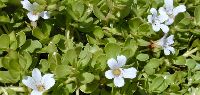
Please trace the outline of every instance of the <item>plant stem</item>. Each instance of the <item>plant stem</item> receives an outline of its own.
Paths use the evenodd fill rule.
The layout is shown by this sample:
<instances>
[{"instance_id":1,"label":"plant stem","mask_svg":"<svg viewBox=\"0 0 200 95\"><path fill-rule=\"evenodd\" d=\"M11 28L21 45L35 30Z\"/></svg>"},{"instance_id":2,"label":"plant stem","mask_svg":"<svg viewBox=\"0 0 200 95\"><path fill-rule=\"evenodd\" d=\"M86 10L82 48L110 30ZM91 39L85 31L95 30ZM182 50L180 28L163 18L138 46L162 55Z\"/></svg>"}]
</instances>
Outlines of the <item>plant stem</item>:
<instances>
[{"instance_id":1,"label":"plant stem","mask_svg":"<svg viewBox=\"0 0 200 95\"><path fill-rule=\"evenodd\" d=\"M9 31L5 25L2 25L3 28L8 35L9 33Z\"/></svg>"},{"instance_id":2,"label":"plant stem","mask_svg":"<svg viewBox=\"0 0 200 95\"><path fill-rule=\"evenodd\" d=\"M0 94L3 93L5 94L6 93L8 92L5 90L10 89L16 92L25 92L24 88L22 87L15 87L11 86L13 87L0 87Z\"/></svg>"},{"instance_id":3,"label":"plant stem","mask_svg":"<svg viewBox=\"0 0 200 95\"><path fill-rule=\"evenodd\" d=\"M194 53L199 49L197 47L191 50L192 51L188 51L182 55L185 57L188 57L189 56L193 53Z\"/></svg>"},{"instance_id":4,"label":"plant stem","mask_svg":"<svg viewBox=\"0 0 200 95\"><path fill-rule=\"evenodd\" d=\"M76 91L76 95L79 95L79 88L77 88Z\"/></svg>"}]
</instances>

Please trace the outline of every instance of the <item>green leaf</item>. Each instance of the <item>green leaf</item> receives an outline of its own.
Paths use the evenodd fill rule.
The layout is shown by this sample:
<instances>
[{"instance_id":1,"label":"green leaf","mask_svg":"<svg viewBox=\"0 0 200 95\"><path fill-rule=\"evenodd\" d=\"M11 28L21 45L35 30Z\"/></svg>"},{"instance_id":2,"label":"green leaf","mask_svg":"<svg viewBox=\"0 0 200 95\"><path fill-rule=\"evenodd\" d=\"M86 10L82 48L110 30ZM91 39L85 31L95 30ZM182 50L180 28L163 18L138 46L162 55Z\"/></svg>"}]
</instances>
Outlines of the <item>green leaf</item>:
<instances>
[{"instance_id":1,"label":"green leaf","mask_svg":"<svg viewBox=\"0 0 200 95\"><path fill-rule=\"evenodd\" d=\"M57 78L62 78L70 74L71 72L72 74L71 69L68 65L57 65L55 70L55 74Z\"/></svg>"},{"instance_id":2,"label":"green leaf","mask_svg":"<svg viewBox=\"0 0 200 95\"><path fill-rule=\"evenodd\" d=\"M13 78L8 71L0 71L0 76L1 74L0 78L0 82L5 83L16 83L18 79Z\"/></svg>"},{"instance_id":3,"label":"green leaf","mask_svg":"<svg viewBox=\"0 0 200 95\"><path fill-rule=\"evenodd\" d=\"M75 50L73 49L69 49L63 56L64 60L65 58L69 63L74 64L72 63L76 62L77 58L77 55Z\"/></svg>"},{"instance_id":4,"label":"green leaf","mask_svg":"<svg viewBox=\"0 0 200 95\"><path fill-rule=\"evenodd\" d=\"M40 40L45 38L45 35L41 32L40 28L37 27L33 29L35 30L32 31L32 35L37 38L40 39Z\"/></svg>"},{"instance_id":5,"label":"green leaf","mask_svg":"<svg viewBox=\"0 0 200 95\"><path fill-rule=\"evenodd\" d=\"M147 54L139 54L139 56L138 54L136 58L140 61L145 61L149 59L149 55Z\"/></svg>"},{"instance_id":6,"label":"green leaf","mask_svg":"<svg viewBox=\"0 0 200 95\"><path fill-rule=\"evenodd\" d=\"M148 42L142 39L138 39L137 42L139 46L149 46L150 44L150 42Z\"/></svg>"},{"instance_id":7,"label":"green leaf","mask_svg":"<svg viewBox=\"0 0 200 95\"><path fill-rule=\"evenodd\" d=\"M196 25L200 26L200 5L196 7L194 11L194 16Z\"/></svg>"},{"instance_id":8,"label":"green leaf","mask_svg":"<svg viewBox=\"0 0 200 95\"><path fill-rule=\"evenodd\" d=\"M98 41L92 37L88 35L86 35L87 39L87 41L91 44L98 44Z\"/></svg>"},{"instance_id":9,"label":"green leaf","mask_svg":"<svg viewBox=\"0 0 200 95\"><path fill-rule=\"evenodd\" d=\"M10 49L16 50L18 46L18 45L15 33L13 30L9 35L10 39Z\"/></svg>"},{"instance_id":10,"label":"green leaf","mask_svg":"<svg viewBox=\"0 0 200 95\"><path fill-rule=\"evenodd\" d=\"M167 90L168 85L169 85L165 79L164 82L156 89L158 93L160 93L164 91L166 88Z\"/></svg>"},{"instance_id":11,"label":"green leaf","mask_svg":"<svg viewBox=\"0 0 200 95\"><path fill-rule=\"evenodd\" d=\"M105 16L104 15L96 5L94 5L93 8L93 12L96 17L102 20L105 20Z\"/></svg>"},{"instance_id":12,"label":"green leaf","mask_svg":"<svg viewBox=\"0 0 200 95\"><path fill-rule=\"evenodd\" d=\"M106 69L107 65L106 60L107 62L107 57L103 54L101 55L99 55L96 60L95 68L100 69L102 71L104 71Z\"/></svg>"},{"instance_id":13,"label":"green leaf","mask_svg":"<svg viewBox=\"0 0 200 95\"><path fill-rule=\"evenodd\" d=\"M120 54L121 48L119 45L112 43L108 43L105 47L104 49L106 54L108 58L114 58L118 55Z\"/></svg>"},{"instance_id":14,"label":"green leaf","mask_svg":"<svg viewBox=\"0 0 200 95\"><path fill-rule=\"evenodd\" d=\"M1 1L0 2L0 8L3 8L7 6Z\"/></svg>"},{"instance_id":15,"label":"green leaf","mask_svg":"<svg viewBox=\"0 0 200 95\"><path fill-rule=\"evenodd\" d=\"M197 63L195 60L191 59L187 59L186 61L186 65L189 67L187 68L194 69Z\"/></svg>"},{"instance_id":16,"label":"green leaf","mask_svg":"<svg viewBox=\"0 0 200 95\"><path fill-rule=\"evenodd\" d=\"M174 64L179 65L185 65L186 64L186 60L185 57L181 56L179 56L176 60Z\"/></svg>"},{"instance_id":17,"label":"green leaf","mask_svg":"<svg viewBox=\"0 0 200 95\"><path fill-rule=\"evenodd\" d=\"M50 42L48 45L48 46L45 47L40 50L40 52L45 53L53 53L58 51L56 45L54 43Z\"/></svg>"},{"instance_id":18,"label":"green leaf","mask_svg":"<svg viewBox=\"0 0 200 95\"><path fill-rule=\"evenodd\" d=\"M84 11L85 8L83 3L81 2L76 2L72 3L72 10L77 17L79 18L83 15Z\"/></svg>"},{"instance_id":19,"label":"green leaf","mask_svg":"<svg viewBox=\"0 0 200 95\"><path fill-rule=\"evenodd\" d=\"M82 73L79 77L81 83L84 84L91 83L94 79L94 75L90 73L86 72Z\"/></svg>"},{"instance_id":20,"label":"green leaf","mask_svg":"<svg viewBox=\"0 0 200 95\"><path fill-rule=\"evenodd\" d=\"M39 69L43 72L49 71L47 70L51 67L50 66L48 62L49 61L45 59L41 59L39 64L41 65L41 69Z\"/></svg>"},{"instance_id":21,"label":"green leaf","mask_svg":"<svg viewBox=\"0 0 200 95\"><path fill-rule=\"evenodd\" d=\"M133 19L129 20L128 25L129 23L129 27L132 31L133 32L137 32L139 26L143 23L142 19L141 19L137 17L134 17L136 18L131 18Z\"/></svg>"},{"instance_id":22,"label":"green leaf","mask_svg":"<svg viewBox=\"0 0 200 95\"><path fill-rule=\"evenodd\" d=\"M43 23L41 27L37 27L33 29L35 30L32 31L33 36L39 39L40 40L47 39L49 37L51 30L51 25L47 24L48 23Z\"/></svg>"},{"instance_id":23,"label":"green leaf","mask_svg":"<svg viewBox=\"0 0 200 95\"><path fill-rule=\"evenodd\" d=\"M164 78L162 77L158 77L154 79L153 79L151 84L149 86L150 91L154 91L158 89L163 83L164 82Z\"/></svg>"},{"instance_id":24,"label":"green leaf","mask_svg":"<svg viewBox=\"0 0 200 95\"><path fill-rule=\"evenodd\" d=\"M154 74L156 69L160 67L159 66L163 63L163 60L154 58L150 59L150 60L144 67L145 72L149 75L150 75Z\"/></svg>"},{"instance_id":25,"label":"green leaf","mask_svg":"<svg viewBox=\"0 0 200 95\"><path fill-rule=\"evenodd\" d=\"M134 56L136 51L137 51L138 48L137 43L135 40L129 38L127 39L126 39L122 53L123 54L127 56L128 57Z\"/></svg>"},{"instance_id":26,"label":"green leaf","mask_svg":"<svg viewBox=\"0 0 200 95\"><path fill-rule=\"evenodd\" d=\"M58 44L62 37L62 35L58 34L59 35L55 35L52 39L51 42L55 44Z\"/></svg>"},{"instance_id":27,"label":"green leaf","mask_svg":"<svg viewBox=\"0 0 200 95\"><path fill-rule=\"evenodd\" d=\"M10 38L8 35L4 34L3 33L0 37L0 41L1 45L0 43L0 49L8 49L9 48Z\"/></svg>"},{"instance_id":28,"label":"green leaf","mask_svg":"<svg viewBox=\"0 0 200 95\"><path fill-rule=\"evenodd\" d=\"M28 52L33 53L36 49L41 48L42 48L42 44L37 40L32 40L28 39L30 40L26 40L25 44L22 46L22 50L24 50Z\"/></svg>"},{"instance_id":29,"label":"green leaf","mask_svg":"<svg viewBox=\"0 0 200 95\"><path fill-rule=\"evenodd\" d=\"M194 82L195 83L199 83L200 81L200 71L199 71L195 72L195 73L192 77L192 78Z\"/></svg>"},{"instance_id":30,"label":"green leaf","mask_svg":"<svg viewBox=\"0 0 200 95\"><path fill-rule=\"evenodd\" d=\"M67 8L69 9L66 9L68 13L73 19L77 21L78 19L78 18L72 10L73 9Z\"/></svg>"},{"instance_id":31,"label":"green leaf","mask_svg":"<svg viewBox=\"0 0 200 95\"><path fill-rule=\"evenodd\" d=\"M50 65L50 69L54 71L55 70L57 65L61 65L61 58L60 54L56 53L50 53L48 56L48 62Z\"/></svg>"},{"instance_id":32,"label":"green leaf","mask_svg":"<svg viewBox=\"0 0 200 95\"><path fill-rule=\"evenodd\" d=\"M66 87L70 93L72 93L76 90L77 86L76 84L72 82L73 83L70 83L66 84Z\"/></svg>"},{"instance_id":33,"label":"green leaf","mask_svg":"<svg viewBox=\"0 0 200 95\"><path fill-rule=\"evenodd\" d=\"M19 63L23 69L27 70L30 66L32 63L32 59L31 55L27 52L24 51L24 53L23 51L21 55L19 55Z\"/></svg>"},{"instance_id":34,"label":"green leaf","mask_svg":"<svg viewBox=\"0 0 200 95\"><path fill-rule=\"evenodd\" d=\"M10 19L8 15L4 12L0 12L0 22L7 23L11 22L10 21Z\"/></svg>"},{"instance_id":35,"label":"green leaf","mask_svg":"<svg viewBox=\"0 0 200 95\"><path fill-rule=\"evenodd\" d=\"M96 27L94 31L93 32L94 35L99 39L103 38L104 34L102 29L100 27Z\"/></svg>"},{"instance_id":36,"label":"green leaf","mask_svg":"<svg viewBox=\"0 0 200 95\"><path fill-rule=\"evenodd\" d=\"M145 24L140 25L138 31L139 32L141 32L148 33L150 30L149 24L145 23Z\"/></svg>"},{"instance_id":37,"label":"green leaf","mask_svg":"<svg viewBox=\"0 0 200 95\"><path fill-rule=\"evenodd\" d=\"M26 36L24 32L18 32L17 35L16 40L17 38L18 43L18 47L21 47L26 41Z\"/></svg>"},{"instance_id":38,"label":"green leaf","mask_svg":"<svg viewBox=\"0 0 200 95\"><path fill-rule=\"evenodd\" d=\"M81 91L88 94L91 93L97 89L99 85L98 86L98 81L93 82L88 84L81 85L80 88Z\"/></svg>"},{"instance_id":39,"label":"green leaf","mask_svg":"<svg viewBox=\"0 0 200 95\"><path fill-rule=\"evenodd\" d=\"M149 75L151 75L155 74L155 69L151 67L149 66L151 65L147 65L144 67L144 71Z\"/></svg>"}]
</instances>

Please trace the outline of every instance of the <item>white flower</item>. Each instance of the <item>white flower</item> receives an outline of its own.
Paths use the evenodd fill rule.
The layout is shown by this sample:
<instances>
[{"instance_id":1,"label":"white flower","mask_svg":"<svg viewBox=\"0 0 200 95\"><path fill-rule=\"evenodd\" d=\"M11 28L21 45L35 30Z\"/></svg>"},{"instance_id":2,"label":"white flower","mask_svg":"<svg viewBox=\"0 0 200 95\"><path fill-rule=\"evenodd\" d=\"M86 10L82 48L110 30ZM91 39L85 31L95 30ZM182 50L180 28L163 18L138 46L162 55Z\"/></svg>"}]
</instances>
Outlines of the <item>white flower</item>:
<instances>
[{"instance_id":1,"label":"white flower","mask_svg":"<svg viewBox=\"0 0 200 95\"><path fill-rule=\"evenodd\" d=\"M40 73L39 69L35 68L36 69L33 69L32 73L32 77L28 76L26 77L28 78L23 79L22 82L24 84L28 87L34 90L31 92L31 95L42 95L43 92L51 88L55 83L55 81L53 77L55 75L51 74L46 74L43 76L41 76L41 71Z\"/></svg>"},{"instance_id":2,"label":"white flower","mask_svg":"<svg viewBox=\"0 0 200 95\"><path fill-rule=\"evenodd\" d=\"M23 7L24 8L28 10L29 11L27 15L28 17L31 21L35 21L39 19L40 15L43 19L48 19L50 17L48 12L47 11L37 12L37 8L39 7L39 4L35 2L32 4L27 0L23 0L25 1L21 1L21 3Z\"/></svg>"},{"instance_id":3,"label":"white flower","mask_svg":"<svg viewBox=\"0 0 200 95\"><path fill-rule=\"evenodd\" d=\"M166 26L167 25L171 25L174 21L176 15L181 12L185 12L186 10L186 9L185 5L180 5L174 8L173 4L173 0L164 0L164 4L165 3L163 7L159 8L159 13L163 15L167 15L168 16L168 20L165 21Z\"/></svg>"},{"instance_id":4,"label":"white flower","mask_svg":"<svg viewBox=\"0 0 200 95\"><path fill-rule=\"evenodd\" d=\"M167 25L163 24L162 23L168 19L168 16L166 15L158 15L158 13L156 9L155 8L151 8L150 11L152 15L148 15L147 20L148 18L148 22L152 24L152 26L153 30L157 32L157 30L158 32L161 28L163 32L166 33L170 30L169 29Z\"/></svg>"},{"instance_id":5,"label":"white flower","mask_svg":"<svg viewBox=\"0 0 200 95\"><path fill-rule=\"evenodd\" d=\"M114 82L115 86L120 87L124 86L125 82L124 84L124 78L130 78L132 79L136 77L137 70L134 68L133 67L126 69L121 68L124 64L125 66L126 60L127 60L125 56L121 55L119 56L117 56L117 60L116 60L113 58L109 59L107 62L107 63L111 70L106 71L105 74L106 78L111 79L115 78L114 79Z\"/></svg>"},{"instance_id":6,"label":"white flower","mask_svg":"<svg viewBox=\"0 0 200 95\"><path fill-rule=\"evenodd\" d=\"M171 51L172 55L173 53L174 55L175 51L173 47L171 45L175 42L173 41L174 35L172 35L166 38L167 35L166 34L159 40L158 41L156 44L160 46L164 49L164 53L165 55L169 55Z\"/></svg>"}]
</instances>

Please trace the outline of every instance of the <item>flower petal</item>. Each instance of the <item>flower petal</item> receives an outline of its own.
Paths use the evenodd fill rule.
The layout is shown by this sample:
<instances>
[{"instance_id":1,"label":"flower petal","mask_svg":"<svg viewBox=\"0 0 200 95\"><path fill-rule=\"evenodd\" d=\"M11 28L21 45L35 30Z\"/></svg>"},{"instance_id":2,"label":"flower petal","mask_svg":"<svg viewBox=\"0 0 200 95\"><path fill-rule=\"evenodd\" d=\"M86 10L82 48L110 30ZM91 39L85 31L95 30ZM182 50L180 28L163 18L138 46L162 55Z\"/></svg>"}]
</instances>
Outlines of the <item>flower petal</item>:
<instances>
[{"instance_id":1,"label":"flower petal","mask_svg":"<svg viewBox=\"0 0 200 95\"><path fill-rule=\"evenodd\" d=\"M157 23L158 24L154 23L153 22L152 27L155 32L158 32L160 29L160 25L161 24Z\"/></svg>"},{"instance_id":2,"label":"flower petal","mask_svg":"<svg viewBox=\"0 0 200 95\"><path fill-rule=\"evenodd\" d=\"M32 11L32 4L27 0L23 0L25 1L21 1L21 3L24 9L27 9L28 11Z\"/></svg>"},{"instance_id":3,"label":"flower petal","mask_svg":"<svg viewBox=\"0 0 200 95\"><path fill-rule=\"evenodd\" d=\"M170 54L170 50L168 48L164 48L164 53L165 55L169 55Z\"/></svg>"},{"instance_id":4,"label":"flower petal","mask_svg":"<svg viewBox=\"0 0 200 95\"><path fill-rule=\"evenodd\" d=\"M167 19L168 21L168 17L169 18L167 14L161 14L163 15L159 15L158 18L160 23L162 23L166 21Z\"/></svg>"},{"instance_id":5,"label":"flower petal","mask_svg":"<svg viewBox=\"0 0 200 95\"><path fill-rule=\"evenodd\" d=\"M46 11L42 11L44 12L41 12L40 16L44 19L49 19L50 17L49 13Z\"/></svg>"},{"instance_id":6,"label":"flower petal","mask_svg":"<svg viewBox=\"0 0 200 95\"><path fill-rule=\"evenodd\" d=\"M123 72L123 77L126 78L131 78L132 79L136 77L137 71L135 68L131 67L132 68L124 69Z\"/></svg>"},{"instance_id":7,"label":"flower petal","mask_svg":"<svg viewBox=\"0 0 200 95\"><path fill-rule=\"evenodd\" d=\"M118 67L117 65L118 65L117 61L113 58L109 59L107 62L108 66L112 69L114 69Z\"/></svg>"},{"instance_id":8,"label":"flower petal","mask_svg":"<svg viewBox=\"0 0 200 95\"><path fill-rule=\"evenodd\" d=\"M38 90L33 90L31 93L31 95L42 95L43 92L39 92Z\"/></svg>"},{"instance_id":9,"label":"flower petal","mask_svg":"<svg viewBox=\"0 0 200 95\"><path fill-rule=\"evenodd\" d=\"M174 48L170 46L166 48L168 49L168 50L172 52L173 55L175 52Z\"/></svg>"},{"instance_id":10,"label":"flower petal","mask_svg":"<svg viewBox=\"0 0 200 95\"><path fill-rule=\"evenodd\" d=\"M173 9L173 0L166 0L164 1L166 9L171 10Z\"/></svg>"},{"instance_id":11,"label":"flower petal","mask_svg":"<svg viewBox=\"0 0 200 95\"><path fill-rule=\"evenodd\" d=\"M55 83L55 79L52 77L55 75L51 74L46 74L42 77L42 81L44 85L45 89L46 90L50 89Z\"/></svg>"},{"instance_id":12,"label":"flower petal","mask_svg":"<svg viewBox=\"0 0 200 95\"><path fill-rule=\"evenodd\" d=\"M164 33L167 33L169 30L168 26L164 24L160 24L160 27Z\"/></svg>"},{"instance_id":13,"label":"flower petal","mask_svg":"<svg viewBox=\"0 0 200 95\"><path fill-rule=\"evenodd\" d=\"M156 17L157 15L157 10L155 8L151 8L150 10L151 14L155 15Z\"/></svg>"},{"instance_id":14,"label":"flower petal","mask_svg":"<svg viewBox=\"0 0 200 95\"><path fill-rule=\"evenodd\" d=\"M165 11L164 7L160 7L159 10L158 10L161 15L166 15L166 9Z\"/></svg>"},{"instance_id":15,"label":"flower petal","mask_svg":"<svg viewBox=\"0 0 200 95\"><path fill-rule=\"evenodd\" d=\"M117 57L117 61L121 68L123 65L125 65L125 64L127 60L126 56L122 55L118 56Z\"/></svg>"},{"instance_id":16,"label":"flower petal","mask_svg":"<svg viewBox=\"0 0 200 95\"><path fill-rule=\"evenodd\" d=\"M152 23L153 17L152 19L152 15L148 15L147 18L149 23Z\"/></svg>"},{"instance_id":17,"label":"flower petal","mask_svg":"<svg viewBox=\"0 0 200 95\"><path fill-rule=\"evenodd\" d=\"M38 14L34 14L31 12L30 11L27 15L28 17L31 21L35 21L39 19L39 15Z\"/></svg>"},{"instance_id":18,"label":"flower petal","mask_svg":"<svg viewBox=\"0 0 200 95\"><path fill-rule=\"evenodd\" d=\"M170 25L174 22L174 18L169 18L165 23L165 25Z\"/></svg>"},{"instance_id":19,"label":"flower petal","mask_svg":"<svg viewBox=\"0 0 200 95\"><path fill-rule=\"evenodd\" d=\"M123 78L121 77L116 77L115 76L114 81L115 86L120 87L124 86L125 83Z\"/></svg>"},{"instance_id":20,"label":"flower petal","mask_svg":"<svg viewBox=\"0 0 200 95\"><path fill-rule=\"evenodd\" d=\"M36 83L36 84L40 84L42 79L41 73L39 69L38 68L34 68L32 72L32 77Z\"/></svg>"},{"instance_id":21,"label":"flower petal","mask_svg":"<svg viewBox=\"0 0 200 95\"><path fill-rule=\"evenodd\" d=\"M167 45L170 45L174 43L174 39L173 41L174 35L170 35L167 39Z\"/></svg>"},{"instance_id":22,"label":"flower petal","mask_svg":"<svg viewBox=\"0 0 200 95\"><path fill-rule=\"evenodd\" d=\"M167 14L165 9L163 8L165 7L161 7L160 9L159 7L159 11L160 15L158 17L160 21L160 23L162 23L170 18L169 17Z\"/></svg>"},{"instance_id":23,"label":"flower petal","mask_svg":"<svg viewBox=\"0 0 200 95\"><path fill-rule=\"evenodd\" d=\"M176 7L173 9L173 15L175 16L179 13L187 11L186 10L186 6L184 5L180 5Z\"/></svg>"},{"instance_id":24,"label":"flower petal","mask_svg":"<svg viewBox=\"0 0 200 95\"><path fill-rule=\"evenodd\" d=\"M36 90L37 89L36 84L33 78L29 76L26 77L26 78L22 80L22 83L28 87L34 90Z\"/></svg>"},{"instance_id":25,"label":"flower petal","mask_svg":"<svg viewBox=\"0 0 200 95\"><path fill-rule=\"evenodd\" d=\"M114 76L112 72L112 70L109 70L105 72L105 77L109 79L115 78L114 77Z\"/></svg>"}]
</instances>

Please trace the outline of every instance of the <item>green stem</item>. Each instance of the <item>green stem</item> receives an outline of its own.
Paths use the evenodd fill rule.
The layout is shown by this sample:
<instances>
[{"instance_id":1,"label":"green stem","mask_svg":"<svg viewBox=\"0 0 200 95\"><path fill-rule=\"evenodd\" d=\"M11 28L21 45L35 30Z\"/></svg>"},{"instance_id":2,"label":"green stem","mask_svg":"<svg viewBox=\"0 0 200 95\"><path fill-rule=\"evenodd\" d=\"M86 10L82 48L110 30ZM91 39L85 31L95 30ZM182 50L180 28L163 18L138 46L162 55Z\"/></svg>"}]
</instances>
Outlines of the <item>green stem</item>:
<instances>
[{"instance_id":1,"label":"green stem","mask_svg":"<svg viewBox=\"0 0 200 95\"><path fill-rule=\"evenodd\" d=\"M185 57L187 57L194 53L199 49L197 47L191 50L192 51L188 51L182 55Z\"/></svg>"},{"instance_id":2,"label":"green stem","mask_svg":"<svg viewBox=\"0 0 200 95\"><path fill-rule=\"evenodd\" d=\"M5 90L10 89L16 92L25 92L25 89L22 87L15 87L11 86L13 87L0 87L0 95L2 93L6 94L8 92Z\"/></svg>"},{"instance_id":3,"label":"green stem","mask_svg":"<svg viewBox=\"0 0 200 95\"><path fill-rule=\"evenodd\" d=\"M113 83L112 88L111 95L114 95L114 88L115 88Z\"/></svg>"},{"instance_id":4,"label":"green stem","mask_svg":"<svg viewBox=\"0 0 200 95\"><path fill-rule=\"evenodd\" d=\"M77 88L76 91L76 95L79 95L79 88Z\"/></svg>"},{"instance_id":5,"label":"green stem","mask_svg":"<svg viewBox=\"0 0 200 95\"><path fill-rule=\"evenodd\" d=\"M3 28L8 35L9 33L9 32L6 26L4 25L2 25Z\"/></svg>"},{"instance_id":6,"label":"green stem","mask_svg":"<svg viewBox=\"0 0 200 95\"><path fill-rule=\"evenodd\" d=\"M189 29L185 29L175 28L176 30L181 32L192 31Z\"/></svg>"}]
</instances>

